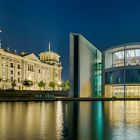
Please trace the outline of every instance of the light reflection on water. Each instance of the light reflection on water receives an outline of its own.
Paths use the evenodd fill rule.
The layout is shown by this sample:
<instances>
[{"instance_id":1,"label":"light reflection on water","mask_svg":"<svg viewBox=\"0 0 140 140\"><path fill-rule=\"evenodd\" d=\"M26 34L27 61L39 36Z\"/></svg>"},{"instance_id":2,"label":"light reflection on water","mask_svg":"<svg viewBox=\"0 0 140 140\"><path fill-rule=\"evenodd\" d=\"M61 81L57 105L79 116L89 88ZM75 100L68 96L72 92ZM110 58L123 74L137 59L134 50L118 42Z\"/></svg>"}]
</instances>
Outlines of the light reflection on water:
<instances>
[{"instance_id":1,"label":"light reflection on water","mask_svg":"<svg viewBox=\"0 0 140 140\"><path fill-rule=\"evenodd\" d=\"M0 140L59 140L63 139L72 140L76 139L81 140L124 140L126 139L131 140L139 140L140 136L140 101L129 101L99 102L63 102L59 101L57 102L0 102Z\"/></svg>"}]
</instances>

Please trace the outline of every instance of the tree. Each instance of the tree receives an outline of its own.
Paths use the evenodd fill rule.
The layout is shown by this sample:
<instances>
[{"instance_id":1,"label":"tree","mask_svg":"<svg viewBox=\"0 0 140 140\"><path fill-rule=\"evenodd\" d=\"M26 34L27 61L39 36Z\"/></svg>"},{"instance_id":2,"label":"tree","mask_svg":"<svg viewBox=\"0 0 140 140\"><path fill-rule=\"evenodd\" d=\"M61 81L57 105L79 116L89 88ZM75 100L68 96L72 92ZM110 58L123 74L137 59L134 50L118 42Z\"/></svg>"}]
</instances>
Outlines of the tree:
<instances>
[{"instance_id":1,"label":"tree","mask_svg":"<svg viewBox=\"0 0 140 140\"><path fill-rule=\"evenodd\" d=\"M60 86L61 88L62 86L62 90L69 90L70 88L70 83L67 79L66 82L62 82Z\"/></svg>"},{"instance_id":2,"label":"tree","mask_svg":"<svg viewBox=\"0 0 140 140\"><path fill-rule=\"evenodd\" d=\"M69 90L70 88L70 82L67 80L66 79L65 86L66 90Z\"/></svg>"},{"instance_id":3,"label":"tree","mask_svg":"<svg viewBox=\"0 0 140 140\"><path fill-rule=\"evenodd\" d=\"M23 84L25 87L29 87L33 86L33 81L29 80L25 80L24 82L23 80Z\"/></svg>"},{"instance_id":4,"label":"tree","mask_svg":"<svg viewBox=\"0 0 140 140\"><path fill-rule=\"evenodd\" d=\"M12 84L12 89L14 90L16 86L16 80L12 81L11 86Z\"/></svg>"},{"instance_id":5,"label":"tree","mask_svg":"<svg viewBox=\"0 0 140 140\"><path fill-rule=\"evenodd\" d=\"M46 83L42 81L41 80L38 84L38 85L40 88L41 91L41 88L45 88L43 89L45 90Z\"/></svg>"},{"instance_id":6,"label":"tree","mask_svg":"<svg viewBox=\"0 0 140 140\"><path fill-rule=\"evenodd\" d=\"M56 83L52 81L49 83L49 87L50 87L54 90L56 86Z\"/></svg>"},{"instance_id":7,"label":"tree","mask_svg":"<svg viewBox=\"0 0 140 140\"><path fill-rule=\"evenodd\" d=\"M64 82L60 82L62 83L58 86L62 88L63 91L65 87L65 83Z\"/></svg>"}]
</instances>

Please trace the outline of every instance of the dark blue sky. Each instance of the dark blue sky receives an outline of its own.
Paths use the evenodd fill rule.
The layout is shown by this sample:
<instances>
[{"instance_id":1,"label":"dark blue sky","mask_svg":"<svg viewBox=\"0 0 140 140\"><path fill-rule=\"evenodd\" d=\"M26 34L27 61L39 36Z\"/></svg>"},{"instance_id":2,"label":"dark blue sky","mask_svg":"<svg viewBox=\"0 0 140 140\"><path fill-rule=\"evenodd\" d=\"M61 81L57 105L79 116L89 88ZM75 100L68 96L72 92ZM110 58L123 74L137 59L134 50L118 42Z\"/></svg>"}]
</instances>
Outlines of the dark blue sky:
<instances>
[{"instance_id":1,"label":"dark blue sky","mask_svg":"<svg viewBox=\"0 0 140 140\"><path fill-rule=\"evenodd\" d=\"M76 32L80 33L86 37L90 41L101 51L113 45L117 45L122 43L135 42L140 42L140 0L21 0L0 0L0 28L4 31L0 36L1 36L4 47L9 47L13 50L22 51L33 52L36 54L47 49L48 49L48 42L50 41L52 46L52 50L57 51L61 56L62 64L64 68L63 71L63 80L68 79L68 62L69 54L68 50L69 46L69 32Z\"/></svg>"}]
</instances>

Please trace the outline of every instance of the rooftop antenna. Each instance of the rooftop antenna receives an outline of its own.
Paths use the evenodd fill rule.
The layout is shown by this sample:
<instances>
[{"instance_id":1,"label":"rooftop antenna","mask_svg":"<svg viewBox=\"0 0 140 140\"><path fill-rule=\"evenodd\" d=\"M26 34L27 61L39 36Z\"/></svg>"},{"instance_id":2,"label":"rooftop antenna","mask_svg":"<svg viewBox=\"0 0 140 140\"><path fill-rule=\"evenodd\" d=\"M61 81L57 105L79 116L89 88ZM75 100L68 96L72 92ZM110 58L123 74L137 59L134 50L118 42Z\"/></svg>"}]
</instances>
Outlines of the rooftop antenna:
<instances>
[{"instance_id":1,"label":"rooftop antenna","mask_svg":"<svg viewBox=\"0 0 140 140\"><path fill-rule=\"evenodd\" d=\"M49 41L49 47L48 45L49 52L51 50L51 46Z\"/></svg>"}]
</instances>

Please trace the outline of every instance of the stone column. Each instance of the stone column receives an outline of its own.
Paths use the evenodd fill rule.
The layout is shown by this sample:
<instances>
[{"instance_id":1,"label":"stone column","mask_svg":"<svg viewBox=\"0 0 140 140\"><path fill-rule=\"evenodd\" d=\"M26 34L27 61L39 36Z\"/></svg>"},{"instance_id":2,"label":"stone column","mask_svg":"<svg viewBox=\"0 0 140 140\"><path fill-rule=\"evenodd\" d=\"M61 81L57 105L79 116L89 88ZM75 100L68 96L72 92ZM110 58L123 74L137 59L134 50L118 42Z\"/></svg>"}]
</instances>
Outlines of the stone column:
<instances>
[{"instance_id":1,"label":"stone column","mask_svg":"<svg viewBox=\"0 0 140 140\"><path fill-rule=\"evenodd\" d=\"M59 81L61 81L61 69L59 69Z\"/></svg>"},{"instance_id":2,"label":"stone column","mask_svg":"<svg viewBox=\"0 0 140 140\"><path fill-rule=\"evenodd\" d=\"M52 67L50 70L51 79L50 77L51 81L54 81L54 71Z\"/></svg>"},{"instance_id":3,"label":"stone column","mask_svg":"<svg viewBox=\"0 0 140 140\"><path fill-rule=\"evenodd\" d=\"M14 80L18 81L17 80L17 62L18 61L14 60Z\"/></svg>"},{"instance_id":4,"label":"stone column","mask_svg":"<svg viewBox=\"0 0 140 140\"><path fill-rule=\"evenodd\" d=\"M28 65L26 61L25 60L24 67L25 68L24 73L25 78L24 81L26 79L27 81L27 77Z\"/></svg>"},{"instance_id":5,"label":"stone column","mask_svg":"<svg viewBox=\"0 0 140 140\"><path fill-rule=\"evenodd\" d=\"M6 75L6 80L10 81L11 80L10 73L10 57L8 57L6 61L7 61L6 66L7 64L7 69L5 66L5 70L7 70L6 74L5 77Z\"/></svg>"}]
</instances>

